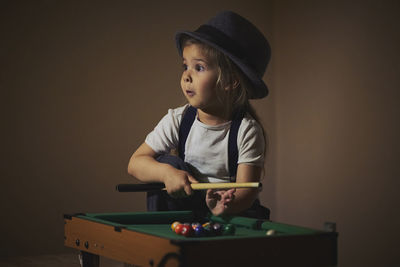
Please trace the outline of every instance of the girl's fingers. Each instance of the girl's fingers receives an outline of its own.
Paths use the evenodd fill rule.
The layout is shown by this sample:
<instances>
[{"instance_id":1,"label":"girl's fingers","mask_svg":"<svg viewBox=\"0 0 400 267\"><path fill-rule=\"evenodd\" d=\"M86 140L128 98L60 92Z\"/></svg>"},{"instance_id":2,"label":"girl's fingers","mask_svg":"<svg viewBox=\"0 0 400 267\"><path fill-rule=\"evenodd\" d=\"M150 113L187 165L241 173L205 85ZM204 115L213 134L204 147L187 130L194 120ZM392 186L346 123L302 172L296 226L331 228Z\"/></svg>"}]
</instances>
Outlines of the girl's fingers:
<instances>
[{"instance_id":1,"label":"girl's fingers","mask_svg":"<svg viewBox=\"0 0 400 267\"><path fill-rule=\"evenodd\" d=\"M224 205L226 206L232 202L232 200L230 199L228 199L224 201Z\"/></svg>"},{"instance_id":2,"label":"girl's fingers","mask_svg":"<svg viewBox=\"0 0 400 267\"><path fill-rule=\"evenodd\" d=\"M233 189L229 189L227 192L230 194L234 194L236 192L236 188L231 188Z\"/></svg>"},{"instance_id":3,"label":"girl's fingers","mask_svg":"<svg viewBox=\"0 0 400 267\"><path fill-rule=\"evenodd\" d=\"M221 197L221 198L224 203L228 203L232 202L235 198L235 194L234 194L236 190L237 189L232 189L225 191Z\"/></svg>"},{"instance_id":4,"label":"girl's fingers","mask_svg":"<svg viewBox=\"0 0 400 267\"><path fill-rule=\"evenodd\" d=\"M234 196L234 194L236 190L237 189L230 189L225 191L221 191L221 195L223 195L225 197L230 197Z\"/></svg>"},{"instance_id":5,"label":"girl's fingers","mask_svg":"<svg viewBox=\"0 0 400 267\"><path fill-rule=\"evenodd\" d=\"M220 200L222 197L219 192L218 190L212 189L208 189L207 192L207 197L211 199L215 199Z\"/></svg>"},{"instance_id":6,"label":"girl's fingers","mask_svg":"<svg viewBox=\"0 0 400 267\"><path fill-rule=\"evenodd\" d=\"M206 196L212 197L214 193L213 190L214 189L208 189L206 193L208 195Z\"/></svg>"},{"instance_id":7,"label":"girl's fingers","mask_svg":"<svg viewBox=\"0 0 400 267\"><path fill-rule=\"evenodd\" d=\"M192 189L190 185L191 184L186 184L188 185L185 185L183 189L184 189L183 193L186 193L187 197L188 196L192 194Z\"/></svg>"},{"instance_id":8,"label":"girl's fingers","mask_svg":"<svg viewBox=\"0 0 400 267\"><path fill-rule=\"evenodd\" d=\"M190 182L191 183L199 183L193 176L189 175L188 174L188 179Z\"/></svg>"},{"instance_id":9,"label":"girl's fingers","mask_svg":"<svg viewBox=\"0 0 400 267\"><path fill-rule=\"evenodd\" d=\"M193 191L190 185L192 183L198 183L198 181L192 176L190 174L186 173L186 175L187 181L186 181L184 186L183 189L187 196L192 195Z\"/></svg>"}]
</instances>

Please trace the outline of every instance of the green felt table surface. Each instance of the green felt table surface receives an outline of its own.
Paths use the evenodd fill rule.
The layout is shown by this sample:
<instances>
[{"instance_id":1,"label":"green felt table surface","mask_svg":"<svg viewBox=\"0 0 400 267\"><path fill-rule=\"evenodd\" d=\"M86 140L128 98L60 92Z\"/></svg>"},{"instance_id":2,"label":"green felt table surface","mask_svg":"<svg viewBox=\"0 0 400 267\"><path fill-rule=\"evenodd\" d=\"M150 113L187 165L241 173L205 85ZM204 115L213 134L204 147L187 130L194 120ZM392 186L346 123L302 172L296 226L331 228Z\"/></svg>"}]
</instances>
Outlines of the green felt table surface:
<instances>
[{"instance_id":1,"label":"green felt table surface","mask_svg":"<svg viewBox=\"0 0 400 267\"><path fill-rule=\"evenodd\" d=\"M178 241L196 241L222 239L257 238L258 237L266 238L274 236L266 236L266 232L271 229L277 231L275 236L296 235L310 235L319 233L322 231L297 226L268 221L261 221L256 219L237 216L224 217L210 216L198 218L192 211L170 211L166 212L133 212L111 213L89 213L77 216L80 218L130 230ZM198 222L203 223L208 221L213 222L217 222L221 224L234 224L236 228L235 235L229 235L210 237L186 237L179 235L172 231L171 225L174 221L178 221L182 223L189 223Z\"/></svg>"}]
</instances>

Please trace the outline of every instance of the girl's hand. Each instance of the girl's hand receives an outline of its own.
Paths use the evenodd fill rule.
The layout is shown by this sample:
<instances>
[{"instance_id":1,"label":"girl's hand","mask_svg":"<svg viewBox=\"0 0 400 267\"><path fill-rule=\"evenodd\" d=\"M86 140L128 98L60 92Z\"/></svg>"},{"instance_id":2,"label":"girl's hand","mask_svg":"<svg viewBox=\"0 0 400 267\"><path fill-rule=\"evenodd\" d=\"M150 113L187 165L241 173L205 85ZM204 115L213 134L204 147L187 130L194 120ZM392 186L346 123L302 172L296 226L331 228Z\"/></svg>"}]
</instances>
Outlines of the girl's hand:
<instances>
[{"instance_id":1,"label":"girl's hand","mask_svg":"<svg viewBox=\"0 0 400 267\"><path fill-rule=\"evenodd\" d=\"M217 216L222 214L225 213L229 206L231 204L235 197L234 192L235 194L236 190L234 187L233 189L225 190L221 190L209 189L207 190L206 199L206 203L208 207L213 214Z\"/></svg>"},{"instance_id":2,"label":"girl's hand","mask_svg":"<svg viewBox=\"0 0 400 267\"><path fill-rule=\"evenodd\" d=\"M192 176L187 172L182 170L179 170L171 166L165 173L164 179L164 183L167 191L169 195L170 195L174 198L179 198L186 197L192 194L192 189L190 185L192 183L198 183L198 181Z\"/></svg>"}]
</instances>

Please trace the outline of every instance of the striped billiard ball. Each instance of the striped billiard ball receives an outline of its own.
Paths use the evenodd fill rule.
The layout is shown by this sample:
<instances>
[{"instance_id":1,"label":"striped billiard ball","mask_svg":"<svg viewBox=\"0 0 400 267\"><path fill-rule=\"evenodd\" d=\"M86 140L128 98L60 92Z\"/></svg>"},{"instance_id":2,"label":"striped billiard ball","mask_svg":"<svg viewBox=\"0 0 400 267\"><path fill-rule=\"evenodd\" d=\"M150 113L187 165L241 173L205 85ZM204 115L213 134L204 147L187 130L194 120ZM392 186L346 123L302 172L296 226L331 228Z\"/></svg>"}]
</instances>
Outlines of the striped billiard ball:
<instances>
[{"instance_id":1,"label":"striped billiard ball","mask_svg":"<svg viewBox=\"0 0 400 267\"><path fill-rule=\"evenodd\" d=\"M185 224L185 226L184 224L180 233L182 235L186 237L188 237L192 236L193 230L192 226L188 224Z\"/></svg>"}]
</instances>

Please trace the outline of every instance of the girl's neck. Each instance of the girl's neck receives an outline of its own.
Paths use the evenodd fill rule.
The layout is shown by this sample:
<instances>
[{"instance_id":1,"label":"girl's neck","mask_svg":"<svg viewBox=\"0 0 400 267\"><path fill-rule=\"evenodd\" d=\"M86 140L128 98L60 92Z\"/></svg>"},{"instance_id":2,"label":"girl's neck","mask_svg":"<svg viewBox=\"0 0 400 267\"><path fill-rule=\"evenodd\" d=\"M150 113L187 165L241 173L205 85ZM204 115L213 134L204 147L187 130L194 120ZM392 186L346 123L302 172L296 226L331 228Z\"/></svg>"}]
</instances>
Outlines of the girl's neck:
<instances>
[{"instance_id":1,"label":"girl's neck","mask_svg":"<svg viewBox=\"0 0 400 267\"><path fill-rule=\"evenodd\" d=\"M222 124L231 120L230 116L224 115L223 112L216 112L204 111L200 109L198 109L198 119L203 123L207 125L211 125L213 126Z\"/></svg>"}]
</instances>

